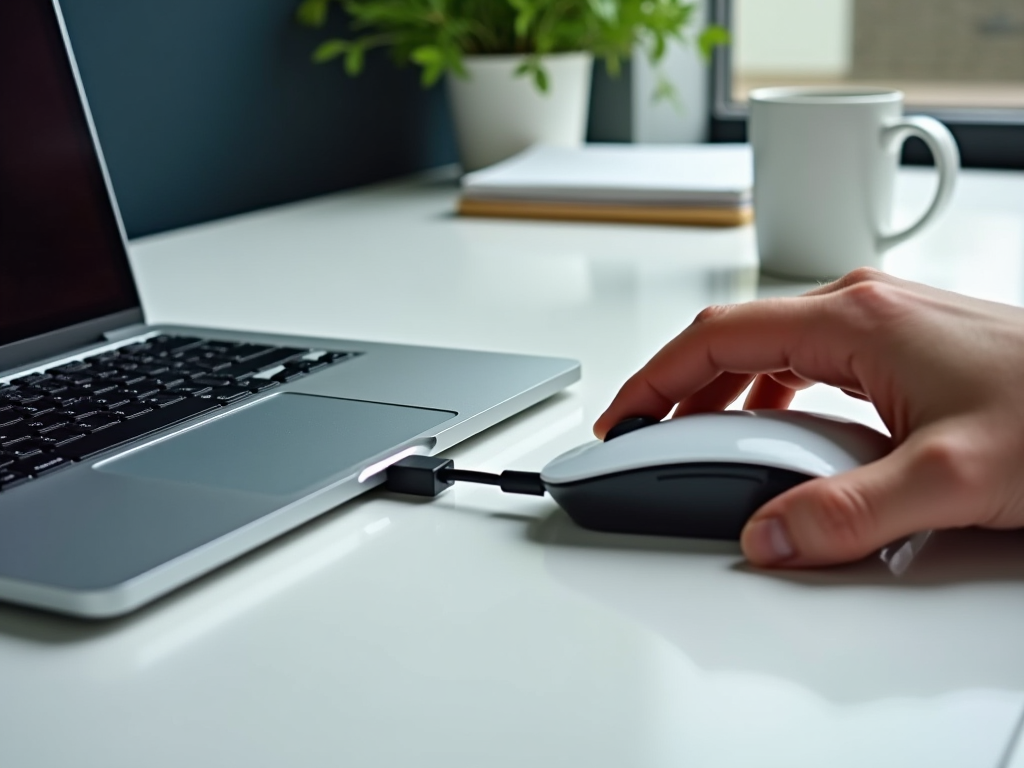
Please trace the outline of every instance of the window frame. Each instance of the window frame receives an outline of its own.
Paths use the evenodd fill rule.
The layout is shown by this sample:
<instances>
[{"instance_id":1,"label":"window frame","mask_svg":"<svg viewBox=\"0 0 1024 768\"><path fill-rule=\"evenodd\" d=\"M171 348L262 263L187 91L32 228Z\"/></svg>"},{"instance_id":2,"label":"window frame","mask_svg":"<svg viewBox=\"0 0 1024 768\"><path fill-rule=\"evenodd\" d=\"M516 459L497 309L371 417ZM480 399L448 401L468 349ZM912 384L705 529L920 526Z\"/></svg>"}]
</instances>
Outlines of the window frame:
<instances>
[{"instance_id":1,"label":"window frame","mask_svg":"<svg viewBox=\"0 0 1024 768\"><path fill-rule=\"evenodd\" d=\"M946 124L958 142L963 166L1024 170L1024 109L1000 108L912 108L912 113L932 116ZM713 142L747 141L746 123L748 110L745 104L734 102L731 97L732 74L730 45L723 45L714 50L710 67L709 140ZM733 0L709 0L709 22L732 31ZM911 138L904 146L902 163L932 165L931 154L922 142Z\"/></svg>"}]
</instances>

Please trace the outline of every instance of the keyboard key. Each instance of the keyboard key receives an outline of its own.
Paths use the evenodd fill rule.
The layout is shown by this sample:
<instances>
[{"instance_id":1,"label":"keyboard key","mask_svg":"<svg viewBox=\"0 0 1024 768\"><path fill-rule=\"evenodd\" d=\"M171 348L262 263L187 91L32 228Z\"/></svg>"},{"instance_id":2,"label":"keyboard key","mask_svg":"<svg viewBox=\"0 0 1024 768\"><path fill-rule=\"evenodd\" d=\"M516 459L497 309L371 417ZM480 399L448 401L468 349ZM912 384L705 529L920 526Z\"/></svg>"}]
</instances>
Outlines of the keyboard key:
<instances>
[{"instance_id":1,"label":"keyboard key","mask_svg":"<svg viewBox=\"0 0 1024 768\"><path fill-rule=\"evenodd\" d=\"M120 371L119 369L107 362L95 362L88 365L88 367L82 371L94 377L111 375Z\"/></svg>"},{"instance_id":2,"label":"keyboard key","mask_svg":"<svg viewBox=\"0 0 1024 768\"><path fill-rule=\"evenodd\" d=\"M18 423L7 427L0 428L0 447L7 449L11 445L34 436L34 431L25 427L23 422Z\"/></svg>"},{"instance_id":3,"label":"keyboard key","mask_svg":"<svg viewBox=\"0 0 1024 768\"><path fill-rule=\"evenodd\" d=\"M33 438L12 444L5 449L5 452L18 458L28 457L42 452L48 445L44 442Z\"/></svg>"},{"instance_id":4,"label":"keyboard key","mask_svg":"<svg viewBox=\"0 0 1024 768\"><path fill-rule=\"evenodd\" d=\"M217 410L220 406L214 401L204 401L190 398L131 420L123 422L70 443L58 449L57 454L73 460L85 459L110 448L211 411Z\"/></svg>"},{"instance_id":5,"label":"keyboard key","mask_svg":"<svg viewBox=\"0 0 1024 768\"><path fill-rule=\"evenodd\" d=\"M217 387L213 387L210 392L199 396L200 399L212 399L224 403L231 402L245 396L251 394L248 388L234 386L221 386Z\"/></svg>"},{"instance_id":6,"label":"keyboard key","mask_svg":"<svg viewBox=\"0 0 1024 768\"><path fill-rule=\"evenodd\" d=\"M68 384L64 382L55 380L51 380L38 383L32 388L50 394L61 392L68 388Z\"/></svg>"},{"instance_id":7,"label":"keyboard key","mask_svg":"<svg viewBox=\"0 0 1024 768\"><path fill-rule=\"evenodd\" d=\"M283 383L294 380L303 376L307 373L304 368L286 365L283 370L273 376L272 379L279 382Z\"/></svg>"},{"instance_id":8,"label":"keyboard key","mask_svg":"<svg viewBox=\"0 0 1024 768\"><path fill-rule=\"evenodd\" d=\"M253 362L259 362L261 368L266 368L283 363L285 361L301 355L309 350L294 348L281 347L279 348L273 348L270 352L253 359Z\"/></svg>"},{"instance_id":9,"label":"keyboard key","mask_svg":"<svg viewBox=\"0 0 1024 768\"><path fill-rule=\"evenodd\" d=\"M178 350L200 345L204 340L192 337L181 337L165 335L161 335L148 340L150 344L150 350L156 353L157 351L167 353Z\"/></svg>"},{"instance_id":10,"label":"keyboard key","mask_svg":"<svg viewBox=\"0 0 1024 768\"><path fill-rule=\"evenodd\" d=\"M132 396L121 390L114 390L112 391L89 399L88 403L96 406L98 410L110 410L122 406L131 402Z\"/></svg>"},{"instance_id":11,"label":"keyboard key","mask_svg":"<svg viewBox=\"0 0 1024 768\"><path fill-rule=\"evenodd\" d=\"M86 401L82 401L69 405L57 412L59 415L67 417L71 420L78 420L85 418L94 414L101 410L101 406L96 405L91 402Z\"/></svg>"},{"instance_id":12,"label":"keyboard key","mask_svg":"<svg viewBox=\"0 0 1024 768\"><path fill-rule=\"evenodd\" d=\"M149 377L153 377L153 376L166 373L169 369L167 365L153 364L140 364L136 369L136 371Z\"/></svg>"},{"instance_id":13,"label":"keyboard key","mask_svg":"<svg viewBox=\"0 0 1024 768\"><path fill-rule=\"evenodd\" d=\"M26 420L25 425L28 428L38 432L44 432L58 427L63 426L67 423L67 419L54 413L48 413Z\"/></svg>"},{"instance_id":14,"label":"keyboard key","mask_svg":"<svg viewBox=\"0 0 1024 768\"><path fill-rule=\"evenodd\" d=\"M151 377L152 382L165 389L174 387L184 383L186 380L184 376L171 372Z\"/></svg>"},{"instance_id":15,"label":"keyboard key","mask_svg":"<svg viewBox=\"0 0 1024 768\"><path fill-rule=\"evenodd\" d=\"M48 400L40 400L17 407L15 410L24 417L29 418L47 413L55 410L57 406L55 403Z\"/></svg>"},{"instance_id":16,"label":"keyboard key","mask_svg":"<svg viewBox=\"0 0 1024 768\"><path fill-rule=\"evenodd\" d=\"M110 427L120 422L119 416L109 413L97 413L79 420L73 426L75 430L90 432L96 432Z\"/></svg>"},{"instance_id":17,"label":"keyboard key","mask_svg":"<svg viewBox=\"0 0 1024 768\"><path fill-rule=\"evenodd\" d=\"M149 351L153 346L152 342L148 341L142 341L122 347L118 350L121 355L130 354L134 354Z\"/></svg>"},{"instance_id":18,"label":"keyboard key","mask_svg":"<svg viewBox=\"0 0 1024 768\"><path fill-rule=\"evenodd\" d=\"M197 368L205 372L217 372L231 366L232 362L227 360L213 359L207 360L199 360L192 363L193 367Z\"/></svg>"},{"instance_id":19,"label":"keyboard key","mask_svg":"<svg viewBox=\"0 0 1024 768\"><path fill-rule=\"evenodd\" d=\"M68 375L79 372L88 367L87 363L79 361L75 361L53 368L47 369L46 373L57 378L60 375Z\"/></svg>"},{"instance_id":20,"label":"keyboard key","mask_svg":"<svg viewBox=\"0 0 1024 768\"><path fill-rule=\"evenodd\" d=\"M54 380L64 383L72 387L76 387L80 385L91 381L93 377L87 372L72 372L64 374L58 374L54 376Z\"/></svg>"},{"instance_id":21,"label":"keyboard key","mask_svg":"<svg viewBox=\"0 0 1024 768\"><path fill-rule=\"evenodd\" d=\"M31 477L23 473L12 470L0 470L0 490L5 490L20 484L31 479Z\"/></svg>"},{"instance_id":22,"label":"keyboard key","mask_svg":"<svg viewBox=\"0 0 1024 768\"><path fill-rule=\"evenodd\" d=\"M16 457L3 451L0 451L0 469L8 467L16 461Z\"/></svg>"},{"instance_id":23,"label":"keyboard key","mask_svg":"<svg viewBox=\"0 0 1024 768\"><path fill-rule=\"evenodd\" d=\"M14 409L13 408L0 412L0 428L8 427L19 422L23 421L23 416Z\"/></svg>"},{"instance_id":24,"label":"keyboard key","mask_svg":"<svg viewBox=\"0 0 1024 768\"><path fill-rule=\"evenodd\" d=\"M277 366L284 362L304 353L305 350L290 348L271 348L265 353L251 357L246 360L219 371L220 374L237 378L242 377Z\"/></svg>"},{"instance_id":25,"label":"keyboard key","mask_svg":"<svg viewBox=\"0 0 1024 768\"><path fill-rule=\"evenodd\" d=\"M218 355L222 355L233 352L240 344L233 342L207 341L195 349L204 353L211 352Z\"/></svg>"},{"instance_id":26,"label":"keyboard key","mask_svg":"<svg viewBox=\"0 0 1024 768\"><path fill-rule=\"evenodd\" d=\"M40 373L33 373L10 380L10 384L17 386L30 386L47 380L51 378L50 374Z\"/></svg>"},{"instance_id":27,"label":"keyboard key","mask_svg":"<svg viewBox=\"0 0 1024 768\"><path fill-rule=\"evenodd\" d=\"M220 376L203 376L192 379L191 382L194 385L213 387L234 385L234 379Z\"/></svg>"},{"instance_id":28,"label":"keyboard key","mask_svg":"<svg viewBox=\"0 0 1024 768\"><path fill-rule=\"evenodd\" d=\"M170 392L162 392L140 400L139 402L151 408L162 408L170 405L183 399L185 395L172 391Z\"/></svg>"},{"instance_id":29,"label":"keyboard key","mask_svg":"<svg viewBox=\"0 0 1024 768\"><path fill-rule=\"evenodd\" d=\"M44 433L40 438L52 447L58 447L82 438L84 434L80 432L76 432L62 428L58 428Z\"/></svg>"},{"instance_id":30,"label":"keyboard key","mask_svg":"<svg viewBox=\"0 0 1024 768\"><path fill-rule=\"evenodd\" d=\"M6 401L19 405L25 405L43 399L43 393L37 392L30 390L15 390L17 391L6 392L3 396Z\"/></svg>"},{"instance_id":31,"label":"keyboard key","mask_svg":"<svg viewBox=\"0 0 1024 768\"><path fill-rule=\"evenodd\" d=\"M184 362L193 363L201 361L213 360L214 361L223 359L223 355L217 352L209 351L205 351L199 348L185 352L178 356L178 359Z\"/></svg>"},{"instance_id":32,"label":"keyboard key","mask_svg":"<svg viewBox=\"0 0 1024 768\"><path fill-rule=\"evenodd\" d=\"M210 385L190 384L184 384L186 385L177 386L172 389L168 390L171 393L179 393L188 396L196 396L204 393L210 390Z\"/></svg>"},{"instance_id":33,"label":"keyboard key","mask_svg":"<svg viewBox=\"0 0 1024 768\"><path fill-rule=\"evenodd\" d=\"M166 365L167 361L162 358L158 358L146 353L140 353L132 354L122 353L119 359L133 362L139 365Z\"/></svg>"},{"instance_id":34,"label":"keyboard key","mask_svg":"<svg viewBox=\"0 0 1024 768\"><path fill-rule=\"evenodd\" d=\"M97 379L89 383L80 385L79 388L83 393L90 394L101 394L118 388L117 382L108 381L104 379Z\"/></svg>"},{"instance_id":35,"label":"keyboard key","mask_svg":"<svg viewBox=\"0 0 1024 768\"><path fill-rule=\"evenodd\" d=\"M120 406L111 410L110 414L115 417L125 420L135 418L143 414L151 411L153 407L140 403L128 403L130 404Z\"/></svg>"},{"instance_id":36,"label":"keyboard key","mask_svg":"<svg viewBox=\"0 0 1024 768\"><path fill-rule=\"evenodd\" d=\"M53 395L50 399L60 408L64 407L73 403L77 402L90 394L83 390L79 389L69 389L64 392Z\"/></svg>"},{"instance_id":37,"label":"keyboard key","mask_svg":"<svg viewBox=\"0 0 1024 768\"><path fill-rule=\"evenodd\" d=\"M143 380L131 386L123 387L118 391L133 399L143 398L160 392L160 386L147 379Z\"/></svg>"},{"instance_id":38,"label":"keyboard key","mask_svg":"<svg viewBox=\"0 0 1024 768\"><path fill-rule=\"evenodd\" d=\"M84 358L84 362L94 366L110 361L118 357L119 353L115 350L108 351Z\"/></svg>"},{"instance_id":39,"label":"keyboard key","mask_svg":"<svg viewBox=\"0 0 1024 768\"><path fill-rule=\"evenodd\" d=\"M187 379L198 376L206 375L208 372L202 369L196 367L190 363L185 363L178 361L173 361L170 365L169 374L183 377Z\"/></svg>"},{"instance_id":40,"label":"keyboard key","mask_svg":"<svg viewBox=\"0 0 1024 768\"><path fill-rule=\"evenodd\" d=\"M124 372L104 377L108 382L112 382L117 384L123 388L134 386L140 382L145 381L146 377L142 374L134 372Z\"/></svg>"},{"instance_id":41,"label":"keyboard key","mask_svg":"<svg viewBox=\"0 0 1024 768\"><path fill-rule=\"evenodd\" d=\"M272 380L273 379L250 379L243 383L245 387L249 389L249 391L255 393L280 385L280 383Z\"/></svg>"},{"instance_id":42,"label":"keyboard key","mask_svg":"<svg viewBox=\"0 0 1024 768\"><path fill-rule=\"evenodd\" d=\"M271 352L274 348L264 345L244 343L236 346L231 350L230 355L236 362L243 362L248 360Z\"/></svg>"},{"instance_id":43,"label":"keyboard key","mask_svg":"<svg viewBox=\"0 0 1024 768\"><path fill-rule=\"evenodd\" d=\"M52 454L40 454L35 456L22 460L13 465L11 469L17 472L28 475L38 476L49 473L66 466L70 466L73 462L63 457Z\"/></svg>"}]
</instances>

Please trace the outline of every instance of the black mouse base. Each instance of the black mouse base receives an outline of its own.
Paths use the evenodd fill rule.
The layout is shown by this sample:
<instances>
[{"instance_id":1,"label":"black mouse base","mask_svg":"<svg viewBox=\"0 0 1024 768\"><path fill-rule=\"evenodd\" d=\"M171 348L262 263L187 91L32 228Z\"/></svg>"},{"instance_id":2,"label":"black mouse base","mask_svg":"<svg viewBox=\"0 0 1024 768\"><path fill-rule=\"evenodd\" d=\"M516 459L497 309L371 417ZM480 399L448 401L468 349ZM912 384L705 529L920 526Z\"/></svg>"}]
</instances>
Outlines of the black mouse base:
<instances>
[{"instance_id":1,"label":"black mouse base","mask_svg":"<svg viewBox=\"0 0 1024 768\"><path fill-rule=\"evenodd\" d=\"M646 468L573 483L547 486L548 492L579 526L589 529L608 532L730 540L738 540L743 527L756 510L770 499L811 478L804 474L780 469L738 464L705 463L673 467Z\"/></svg>"}]
</instances>

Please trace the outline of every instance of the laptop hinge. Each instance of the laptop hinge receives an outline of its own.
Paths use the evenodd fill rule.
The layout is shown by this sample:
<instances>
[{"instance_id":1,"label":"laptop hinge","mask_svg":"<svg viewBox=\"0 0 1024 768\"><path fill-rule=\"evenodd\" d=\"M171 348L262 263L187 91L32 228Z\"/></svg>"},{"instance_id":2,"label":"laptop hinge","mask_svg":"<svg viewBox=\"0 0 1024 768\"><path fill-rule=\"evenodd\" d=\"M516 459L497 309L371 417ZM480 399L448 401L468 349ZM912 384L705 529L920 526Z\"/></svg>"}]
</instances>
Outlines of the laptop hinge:
<instances>
[{"instance_id":1,"label":"laptop hinge","mask_svg":"<svg viewBox=\"0 0 1024 768\"><path fill-rule=\"evenodd\" d=\"M137 323L115 329L104 333L103 336L108 341L115 342L130 338L134 336L140 335L148 331L148 326L142 323Z\"/></svg>"}]
</instances>

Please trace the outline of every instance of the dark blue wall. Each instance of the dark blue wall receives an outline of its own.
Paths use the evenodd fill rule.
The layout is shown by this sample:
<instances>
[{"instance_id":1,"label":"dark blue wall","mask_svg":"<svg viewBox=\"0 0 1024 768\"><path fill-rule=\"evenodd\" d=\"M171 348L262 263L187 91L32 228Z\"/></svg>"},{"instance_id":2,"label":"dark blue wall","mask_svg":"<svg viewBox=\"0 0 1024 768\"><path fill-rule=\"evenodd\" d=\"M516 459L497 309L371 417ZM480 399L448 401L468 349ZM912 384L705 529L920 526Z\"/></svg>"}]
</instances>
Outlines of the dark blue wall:
<instances>
[{"instance_id":1,"label":"dark blue wall","mask_svg":"<svg viewBox=\"0 0 1024 768\"><path fill-rule=\"evenodd\" d=\"M298 27L292 19L296 0L62 0L63 10L129 237L136 236L388 178L456 160L456 153L443 89L421 90L413 69L397 70L386 56L371 56L361 78L346 78L339 65L313 66L308 53L326 33Z\"/></svg>"}]
</instances>

